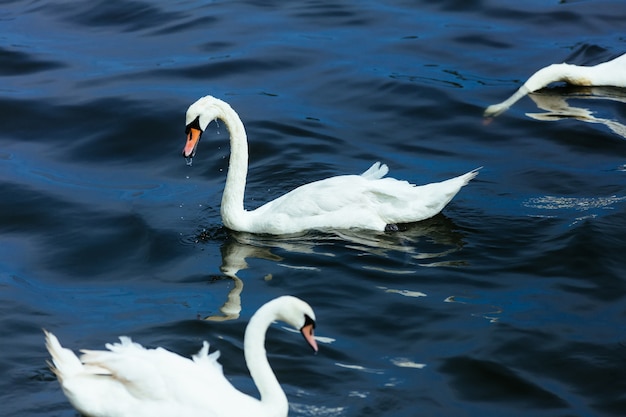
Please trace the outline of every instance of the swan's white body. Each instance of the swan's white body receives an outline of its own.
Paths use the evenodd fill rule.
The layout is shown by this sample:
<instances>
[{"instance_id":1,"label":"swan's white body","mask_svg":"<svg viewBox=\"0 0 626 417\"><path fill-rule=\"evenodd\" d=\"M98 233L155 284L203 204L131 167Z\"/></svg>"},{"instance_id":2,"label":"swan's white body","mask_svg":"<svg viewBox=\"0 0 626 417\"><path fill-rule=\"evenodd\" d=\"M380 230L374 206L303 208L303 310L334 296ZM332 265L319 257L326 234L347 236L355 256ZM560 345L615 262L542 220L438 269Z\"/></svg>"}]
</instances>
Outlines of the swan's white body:
<instances>
[{"instance_id":1,"label":"swan's white body","mask_svg":"<svg viewBox=\"0 0 626 417\"><path fill-rule=\"evenodd\" d=\"M62 347L54 335L46 331L46 346L52 358L51 368L55 372L68 399L77 410L86 416L101 417L286 417L288 412L287 399L268 363L264 346L266 330L274 320L282 320L301 330L307 341L317 351L317 346L313 336L314 314L310 306L303 301L291 296L284 296L268 302L253 315L246 329L244 344L245 359L251 375L261 395L261 401L236 390L225 377L218 361L219 352L208 354L209 344L205 341L202 349L190 359L185 358L161 348L147 349L125 337L120 337L121 343L107 344L108 351L96 351L84 350L80 359L71 351Z\"/></svg>"},{"instance_id":2,"label":"swan's white body","mask_svg":"<svg viewBox=\"0 0 626 417\"><path fill-rule=\"evenodd\" d=\"M193 156L201 134L212 120L221 119L226 125L230 133L231 152L228 172L221 205L221 214L224 225L231 230L254 233L285 234L314 229L345 229L354 228L385 231L388 226L419 221L429 218L439 213L461 188L477 175L478 169L442 182L418 186L399 180L384 177L388 171L387 166L377 162L361 175L350 175L338 176L306 184L252 211L244 210L244 195L248 165L248 152L246 132L238 115L228 104L211 96L205 96L190 106L186 115L188 138L182 154L189 159Z\"/></svg>"},{"instance_id":3,"label":"swan's white body","mask_svg":"<svg viewBox=\"0 0 626 417\"><path fill-rule=\"evenodd\" d=\"M554 82L565 82L569 84L581 86L603 86L626 87L626 53L612 60L593 66L579 66L565 63L559 64L553 64L543 68L534 73L513 95L503 102L489 106L483 114L487 117L494 117L505 111L521 98L528 94L536 91Z\"/></svg>"}]
</instances>

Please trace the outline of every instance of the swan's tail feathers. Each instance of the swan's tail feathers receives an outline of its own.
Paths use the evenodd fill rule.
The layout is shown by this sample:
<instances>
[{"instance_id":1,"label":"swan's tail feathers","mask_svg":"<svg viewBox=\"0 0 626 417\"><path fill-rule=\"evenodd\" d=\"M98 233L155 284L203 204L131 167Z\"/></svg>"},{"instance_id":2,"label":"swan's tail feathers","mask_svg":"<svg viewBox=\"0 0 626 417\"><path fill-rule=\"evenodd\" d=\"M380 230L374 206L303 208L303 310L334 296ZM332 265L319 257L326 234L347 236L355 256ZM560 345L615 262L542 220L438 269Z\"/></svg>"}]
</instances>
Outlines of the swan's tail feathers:
<instances>
[{"instance_id":1,"label":"swan's tail feathers","mask_svg":"<svg viewBox=\"0 0 626 417\"><path fill-rule=\"evenodd\" d=\"M426 184L428 185L416 188L424 190L426 189L421 187L435 187L436 193L441 197L440 203L443 203L441 209L466 185L474 178L478 175L479 171L482 167L480 167L459 176L448 179L438 183Z\"/></svg>"},{"instance_id":2,"label":"swan's tail feathers","mask_svg":"<svg viewBox=\"0 0 626 417\"><path fill-rule=\"evenodd\" d=\"M461 177L456 177L463 180L463 186L468 184L471 180L477 176L479 172L483 167L481 166L467 173L460 176Z\"/></svg>"},{"instance_id":3,"label":"swan's tail feathers","mask_svg":"<svg viewBox=\"0 0 626 417\"><path fill-rule=\"evenodd\" d=\"M46 342L46 347L52 358L52 362L48 361L50 368L56 375L59 380L81 373L84 369L83 365L79 359L71 350L62 347L56 336L44 329L44 331Z\"/></svg>"},{"instance_id":4,"label":"swan's tail feathers","mask_svg":"<svg viewBox=\"0 0 626 417\"><path fill-rule=\"evenodd\" d=\"M377 161L367 170L360 175L363 177L372 180L384 178L383 177L387 174L389 170L386 164L381 164L381 162Z\"/></svg>"}]
</instances>

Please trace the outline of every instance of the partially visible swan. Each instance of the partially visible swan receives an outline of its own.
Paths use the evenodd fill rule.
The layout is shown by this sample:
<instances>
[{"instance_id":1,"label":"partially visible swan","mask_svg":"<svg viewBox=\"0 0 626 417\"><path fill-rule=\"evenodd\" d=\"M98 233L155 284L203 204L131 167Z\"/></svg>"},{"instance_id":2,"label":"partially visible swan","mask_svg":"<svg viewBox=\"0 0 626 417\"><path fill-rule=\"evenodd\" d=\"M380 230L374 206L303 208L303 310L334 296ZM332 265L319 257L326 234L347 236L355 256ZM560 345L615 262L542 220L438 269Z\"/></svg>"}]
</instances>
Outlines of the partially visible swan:
<instances>
[{"instance_id":1,"label":"partially visible swan","mask_svg":"<svg viewBox=\"0 0 626 417\"><path fill-rule=\"evenodd\" d=\"M350 175L338 176L306 184L252 211L244 209L244 195L248 165L247 136L242 122L236 112L225 102L211 96L204 96L191 105L186 112L186 126L187 140L182 154L188 160L194 156L200 137L211 121L221 119L229 129L231 150L228 172L221 205L221 214L224 225L231 230L254 233L281 234L295 233L313 229L367 229L380 231L397 230L397 224L415 222L429 218L440 212L462 187L478 174L478 169L442 182L418 186L391 178L383 178L388 172L387 166L377 162L361 175Z\"/></svg>"},{"instance_id":2,"label":"partially visible swan","mask_svg":"<svg viewBox=\"0 0 626 417\"><path fill-rule=\"evenodd\" d=\"M565 63L559 64L553 64L543 68L534 73L513 95L503 102L488 106L484 113L484 117L493 117L497 116L505 111L520 99L526 95L549 85L554 82L565 82L569 84L583 86L605 86L626 87L626 53L612 60L592 66L579 66Z\"/></svg>"},{"instance_id":3,"label":"partially visible swan","mask_svg":"<svg viewBox=\"0 0 626 417\"><path fill-rule=\"evenodd\" d=\"M108 351L83 350L80 359L70 350L62 347L55 335L44 330L47 348L52 358L51 366L71 404L82 414L92 417L170 417L174 416L197 417L286 417L288 413L288 401L268 362L264 345L266 331L273 321L281 320L299 329L310 346L317 352L317 344L313 335L315 315L310 306L296 297L283 296L266 303L251 318L245 332L244 341L244 353L247 366L260 394L260 401L235 389L223 374L222 366L218 362L219 352L208 354L209 344L205 341L201 350L190 359L178 355L161 348L147 349L125 337L120 337L121 343L106 344Z\"/></svg>"}]
</instances>

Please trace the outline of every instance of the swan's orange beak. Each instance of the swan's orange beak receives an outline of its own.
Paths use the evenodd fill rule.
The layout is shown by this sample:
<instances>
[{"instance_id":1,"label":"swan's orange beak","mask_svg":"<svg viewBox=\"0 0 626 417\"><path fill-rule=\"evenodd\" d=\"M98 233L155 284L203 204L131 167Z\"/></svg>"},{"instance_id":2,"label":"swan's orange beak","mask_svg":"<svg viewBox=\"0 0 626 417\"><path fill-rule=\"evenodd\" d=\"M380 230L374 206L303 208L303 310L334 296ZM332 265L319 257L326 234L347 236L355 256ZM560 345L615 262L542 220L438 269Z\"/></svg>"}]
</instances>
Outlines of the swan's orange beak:
<instances>
[{"instance_id":1,"label":"swan's orange beak","mask_svg":"<svg viewBox=\"0 0 626 417\"><path fill-rule=\"evenodd\" d=\"M316 353L318 352L318 348L317 343L314 337L314 329L315 325L314 322L310 322L306 324L300 330L302 334L307 342Z\"/></svg>"},{"instance_id":2,"label":"swan's orange beak","mask_svg":"<svg viewBox=\"0 0 626 417\"><path fill-rule=\"evenodd\" d=\"M187 134L187 138L186 143L183 150L183 156L186 158L192 158L195 154L196 150L202 131L198 129L194 128L189 128Z\"/></svg>"}]
</instances>

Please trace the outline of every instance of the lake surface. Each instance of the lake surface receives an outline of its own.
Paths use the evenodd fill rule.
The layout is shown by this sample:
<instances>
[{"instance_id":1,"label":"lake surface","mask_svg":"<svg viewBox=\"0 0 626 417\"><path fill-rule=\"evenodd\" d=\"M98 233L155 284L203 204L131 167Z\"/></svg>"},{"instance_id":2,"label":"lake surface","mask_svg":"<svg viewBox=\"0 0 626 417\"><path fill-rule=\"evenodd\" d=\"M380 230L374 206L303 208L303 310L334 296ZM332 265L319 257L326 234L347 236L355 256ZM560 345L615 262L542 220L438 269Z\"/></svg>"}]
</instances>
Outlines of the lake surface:
<instances>
[{"instance_id":1,"label":"lake surface","mask_svg":"<svg viewBox=\"0 0 626 417\"><path fill-rule=\"evenodd\" d=\"M495 120L482 120L484 107L508 98L535 70L554 62L594 65L626 52L624 1L466 0L373 2L171 1L4 1L0 13L0 404L2 416L77 416L46 364L42 327L51 330L70 349L98 348L124 334L147 347L162 346L186 356L195 353L206 338L220 352L225 372L239 389L257 395L243 362L242 341L246 323L260 304L288 293L307 300L316 310L320 352L313 356L300 338L277 324L268 331L269 358L290 400L290 416L626 416L626 137L626 91L620 89L583 90L558 86L523 99ZM391 176L420 184L443 180L482 166L480 173L438 216L387 234L356 231L316 232L281 238L234 233L222 227L219 208L228 160L227 129L221 124L210 124L191 167L181 158L186 107L207 93L228 101L243 119L251 145L246 204L251 209L302 184L333 175L364 172L375 160L388 164ZM588 117L540 117L551 98L587 112Z\"/></svg>"}]
</instances>

